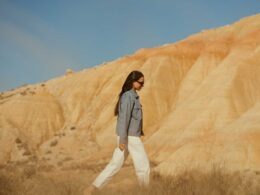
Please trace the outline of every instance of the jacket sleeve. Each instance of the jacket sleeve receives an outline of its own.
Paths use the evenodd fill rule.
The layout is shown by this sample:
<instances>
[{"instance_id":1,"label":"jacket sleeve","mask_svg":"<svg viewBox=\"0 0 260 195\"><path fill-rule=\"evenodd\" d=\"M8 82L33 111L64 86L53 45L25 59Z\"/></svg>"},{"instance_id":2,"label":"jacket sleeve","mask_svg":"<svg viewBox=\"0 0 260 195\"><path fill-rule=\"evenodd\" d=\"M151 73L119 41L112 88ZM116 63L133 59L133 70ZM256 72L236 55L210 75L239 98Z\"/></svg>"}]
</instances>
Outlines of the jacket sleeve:
<instances>
[{"instance_id":1,"label":"jacket sleeve","mask_svg":"<svg viewBox=\"0 0 260 195\"><path fill-rule=\"evenodd\" d=\"M119 140L119 144L127 144L127 140L129 124L130 123L131 115L133 104L134 103L131 98L130 95L131 94L123 94L121 97L118 117L118 126Z\"/></svg>"}]
</instances>

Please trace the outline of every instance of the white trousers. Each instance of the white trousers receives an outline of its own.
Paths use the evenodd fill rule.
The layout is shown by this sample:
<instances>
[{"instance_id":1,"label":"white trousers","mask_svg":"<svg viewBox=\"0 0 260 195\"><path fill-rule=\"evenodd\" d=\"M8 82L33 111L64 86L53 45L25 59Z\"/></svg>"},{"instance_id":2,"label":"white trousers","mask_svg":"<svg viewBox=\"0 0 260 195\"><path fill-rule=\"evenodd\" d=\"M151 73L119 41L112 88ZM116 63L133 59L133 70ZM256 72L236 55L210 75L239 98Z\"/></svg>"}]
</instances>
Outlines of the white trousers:
<instances>
[{"instance_id":1,"label":"white trousers","mask_svg":"<svg viewBox=\"0 0 260 195\"><path fill-rule=\"evenodd\" d=\"M109 163L104 169L97 177L93 183L92 184L96 187L101 189L108 181L112 179L113 175L115 175L120 169L124 163L124 162L127 158L129 152L131 156L134 164L135 171L137 176L138 182L140 186L147 186L149 185L150 175L150 166L148 158L144 148L144 146L140 138L141 137L133 136L128 136L128 142L126 147L124 151L121 151L118 146L119 144L119 136L117 136L117 146L114 151L113 154L112 158Z\"/></svg>"}]
</instances>

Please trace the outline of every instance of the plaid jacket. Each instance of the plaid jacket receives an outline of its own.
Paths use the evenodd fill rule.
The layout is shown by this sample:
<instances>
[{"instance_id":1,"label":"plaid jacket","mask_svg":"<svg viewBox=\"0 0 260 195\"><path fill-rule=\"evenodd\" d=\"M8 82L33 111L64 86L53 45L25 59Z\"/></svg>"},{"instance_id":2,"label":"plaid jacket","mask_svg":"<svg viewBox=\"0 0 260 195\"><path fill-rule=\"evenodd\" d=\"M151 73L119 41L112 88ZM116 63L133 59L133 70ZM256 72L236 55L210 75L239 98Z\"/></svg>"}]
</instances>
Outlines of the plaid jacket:
<instances>
[{"instance_id":1,"label":"plaid jacket","mask_svg":"<svg viewBox=\"0 0 260 195\"><path fill-rule=\"evenodd\" d=\"M134 88L123 93L120 99L119 104L119 112L117 118L116 132L119 137L120 137L119 142L120 145L122 143L127 144L127 137L128 135L133 136L139 136L144 135L143 130L143 117L142 106L138 95L135 91Z\"/></svg>"}]
</instances>

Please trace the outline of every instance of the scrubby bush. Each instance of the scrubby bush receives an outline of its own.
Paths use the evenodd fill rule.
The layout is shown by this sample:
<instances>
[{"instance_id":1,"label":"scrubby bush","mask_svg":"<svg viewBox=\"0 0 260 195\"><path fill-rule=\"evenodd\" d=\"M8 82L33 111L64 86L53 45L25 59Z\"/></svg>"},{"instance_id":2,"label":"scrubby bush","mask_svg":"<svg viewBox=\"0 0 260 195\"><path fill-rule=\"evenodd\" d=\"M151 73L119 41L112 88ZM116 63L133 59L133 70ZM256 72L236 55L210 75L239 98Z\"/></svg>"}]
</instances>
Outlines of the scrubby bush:
<instances>
[{"instance_id":1,"label":"scrubby bush","mask_svg":"<svg viewBox=\"0 0 260 195\"><path fill-rule=\"evenodd\" d=\"M158 174L152 174L151 182L148 188L140 188L139 186L135 186L128 190L127 191L122 188L121 190L115 189L107 189L105 188L100 191L93 193L96 195L113 195L111 194L123 195L127 194L128 195L249 195L260 195L260 177L257 173L257 171L239 171L229 172L225 170L218 168L214 167L210 172L204 172L198 169L188 170L184 171L180 174L175 176L162 176Z\"/></svg>"},{"instance_id":2,"label":"scrubby bush","mask_svg":"<svg viewBox=\"0 0 260 195\"><path fill-rule=\"evenodd\" d=\"M151 172L151 181L148 188L141 188L136 184L133 183L128 186L124 185L120 186L120 182L116 185L107 185L101 190L93 194L96 195L249 195L260 195L260 178L259 171L255 171L251 170L230 172L225 169L214 168L209 172L199 169L188 169L175 176L163 176L153 172ZM0 194L10 195L15 194L23 195L28 194L35 194L39 195L44 194L63 195L67 195L71 194L76 195L82 195L83 190L86 186L85 179L87 175L83 177L80 174L83 170L76 172L70 169L59 172L56 172L55 167L46 164L41 166L31 165L24 165L18 168L17 166L11 166L0 169ZM75 173L73 177L71 177L71 173ZM93 167L86 167L90 170ZM86 169L86 173L89 173Z\"/></svg>"}]
</instances>

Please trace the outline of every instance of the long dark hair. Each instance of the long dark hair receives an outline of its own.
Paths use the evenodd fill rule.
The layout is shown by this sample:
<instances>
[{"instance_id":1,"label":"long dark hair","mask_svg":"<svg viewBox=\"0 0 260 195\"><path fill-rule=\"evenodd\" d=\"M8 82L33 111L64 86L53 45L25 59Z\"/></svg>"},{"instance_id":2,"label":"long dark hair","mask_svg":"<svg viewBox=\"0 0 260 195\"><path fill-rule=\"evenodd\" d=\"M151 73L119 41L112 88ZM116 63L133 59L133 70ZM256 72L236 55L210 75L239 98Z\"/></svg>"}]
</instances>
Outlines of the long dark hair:
<instances>
[{"instance_id":1,"label":"long dark hair","mask_svg":"<svg viewBox=\"0 0 260 195\"><path fill-rule=\"evenodd\" d=\"M114 111L114 115L116 116L118 115L118 111L119 103L121 97L123 93L127 91L132 89L133 85L133 82L138 80L139 78L144 77L143 73L139 71L135 70L131 72L130 72L125 81L122 87L122 89L118 96L118 100L115 107Z\"/></svg>"}]
</instances>

